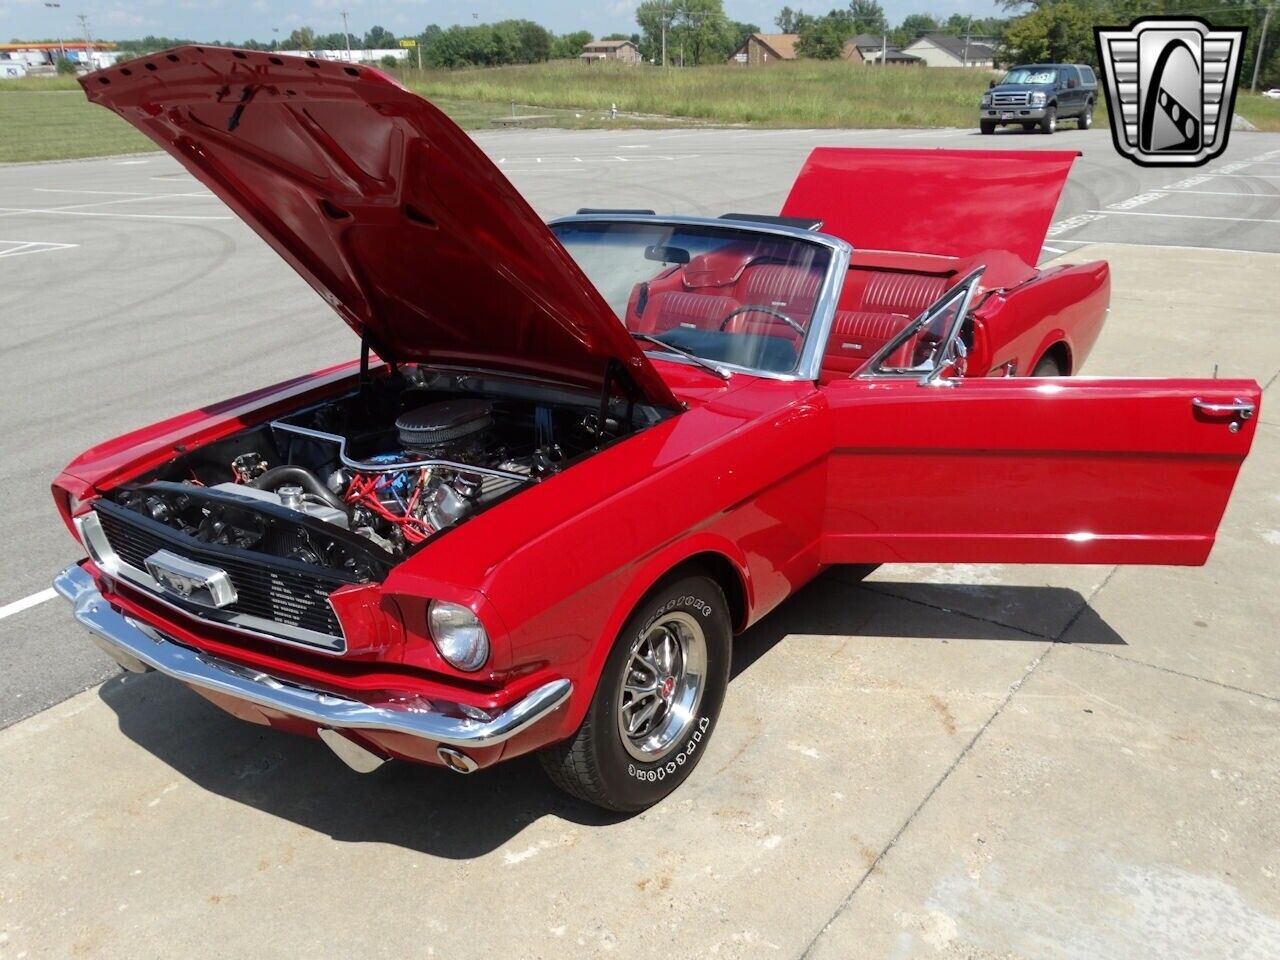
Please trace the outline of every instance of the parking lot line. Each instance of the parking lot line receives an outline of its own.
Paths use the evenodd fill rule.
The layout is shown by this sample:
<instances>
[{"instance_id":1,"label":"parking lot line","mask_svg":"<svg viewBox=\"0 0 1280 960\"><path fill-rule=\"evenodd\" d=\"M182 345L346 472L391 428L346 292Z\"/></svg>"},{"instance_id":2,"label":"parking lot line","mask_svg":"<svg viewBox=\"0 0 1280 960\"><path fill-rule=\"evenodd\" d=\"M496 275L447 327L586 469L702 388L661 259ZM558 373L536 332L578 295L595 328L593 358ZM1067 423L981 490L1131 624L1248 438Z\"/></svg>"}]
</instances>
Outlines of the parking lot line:
<instances>
[{"instance_id":1,"label":"parking lot line","mask_svg":"<svg viewBox=\"0 0 1280 960\"><path fill-rule=\"evenodd\" d=\"M62 215L69 216L98 217L157 220L182 220L225 221L235 219L231 216L164 214L136 214L96 211L64 209L0 207L0 216L20 216L26 214Z\"/></svg>"},{"instance_id":2,"label":"parking lot line","mask_svg":"<svg viewBox=\"0 0 1280 960\"><path fill-rule=\"evenodd\" d=\"M1189 189L1162 190L1162 192L1173 194L1190 194L1224 196L1233 196L1249 198L1276 199L1280 199L1280 193L1251 193L1235 191L1209 191Z\"/></svg>"},{"instance_id":3,"label":"parking lot line","mask_svg":"<svg viewBox=\"0 0 1280 960\"><path fill-rule=\"evenodd\" d=\"M1239 222L1273 223L1280 224L1280 219L1234 217L1151 212L1143 211L1121 210L1109 209L1105 211L1095 210L1088 211L1092 213L1111 215L1160 217L1167 218L1228 221Z\"/></svg>"},{"instance_id":4,"label":"parking lot line","mask_svg":"<svg viewBox=\"0 0 1280 960\"><path fill-rule=\"evenodd\" d=\"M147 192L59 188L33 187L32 191L46 193L98 195L145 198L170 197L214 198L213 194L206 191L196 192L153 193Z\"/></svg>"},{"instance_id":5,"label":"parking lot line","mask_svg":"<svg viewBox=\"0 0 1280 960\"><path fill-rule=\"evenodd\" d=\"M0 608L0 620L18 613L45 602L57 596L56 592L52 587L10 603Z\"/></svg>"}]
</instances>

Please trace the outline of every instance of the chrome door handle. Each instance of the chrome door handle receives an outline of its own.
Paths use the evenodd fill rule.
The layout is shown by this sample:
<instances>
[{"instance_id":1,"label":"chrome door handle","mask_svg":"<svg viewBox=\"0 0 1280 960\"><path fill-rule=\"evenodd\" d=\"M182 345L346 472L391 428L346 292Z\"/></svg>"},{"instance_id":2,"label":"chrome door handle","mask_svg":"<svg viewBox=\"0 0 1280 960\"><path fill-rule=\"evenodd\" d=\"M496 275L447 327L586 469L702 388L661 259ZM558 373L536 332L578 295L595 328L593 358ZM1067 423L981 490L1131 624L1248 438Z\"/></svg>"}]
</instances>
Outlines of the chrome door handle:
<instances>
[{"instance_id":1,"label":"chrome door handle","mask_svg":"<svg viewBox=\"0 0 1280 960\"><path fill-rule=\"evenodd\" d=\"M1224 417L1229 416L1235 416L1242 420L1249 420L1256 411L1256 405L1237 397L1230 402L1210 402L1197 397L1192 399L1192 404L1195 409L1207 415Z\"/></svg>"}]
</instances>

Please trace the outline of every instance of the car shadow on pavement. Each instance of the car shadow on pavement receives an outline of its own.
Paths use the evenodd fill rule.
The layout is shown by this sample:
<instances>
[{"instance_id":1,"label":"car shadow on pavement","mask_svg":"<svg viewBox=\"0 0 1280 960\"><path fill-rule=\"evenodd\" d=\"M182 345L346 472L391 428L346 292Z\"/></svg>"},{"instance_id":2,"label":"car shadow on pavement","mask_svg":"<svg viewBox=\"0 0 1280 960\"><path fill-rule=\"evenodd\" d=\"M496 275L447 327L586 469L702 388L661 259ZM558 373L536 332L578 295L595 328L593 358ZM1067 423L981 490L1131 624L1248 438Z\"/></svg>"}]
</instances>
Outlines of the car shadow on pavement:
<instances>
[{"instance_id":1,"label":"car shadow on pavement","mask_svg":"<svg viewBox=\"0 0 1280 960\"><path fill-rule=\"evenodd\" d=\"M538 819L549 816L584 826L605 826L625 820L562 794L543 776L535 757L521 757L469 776L407 763L389 763L371 775L356 774L338 761L321 742L236 720L181 684L153 673L116 677L100 687L99 696L115 714L124 735L203 789L345 842L391 844L446 859L470 859L498 849ZM871 569L844 567L821 577L735 641L733 676L740 675L788 635L884 636L887 625L895 636L981 642L1019 637L1007 628L973 616L951 612L967 589L961 585L909 585L917 595L911 602L880 592L888 585L862 586L856 582ZM1061 600L1059 588L983 587L1010 592L1019 604ZM1027 633L1022 639L1048 641Z\"/></svg>"}]
</instances>

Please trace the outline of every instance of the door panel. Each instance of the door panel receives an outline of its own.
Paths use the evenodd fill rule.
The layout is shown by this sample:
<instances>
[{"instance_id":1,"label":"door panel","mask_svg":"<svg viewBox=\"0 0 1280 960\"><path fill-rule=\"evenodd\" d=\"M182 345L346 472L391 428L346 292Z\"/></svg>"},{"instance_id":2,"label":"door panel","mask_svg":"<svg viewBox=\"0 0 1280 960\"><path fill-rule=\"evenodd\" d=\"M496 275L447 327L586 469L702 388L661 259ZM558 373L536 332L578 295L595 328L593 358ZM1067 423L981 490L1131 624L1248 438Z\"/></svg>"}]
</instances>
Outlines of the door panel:
<instances>
[{"instance_id":1,"label":"door panel","mask_svg":"<svg viewBox=\"0 0 1280 960\"><path fill-rule=\"evenodd\" d=\"M823 388L831 409L833 436L822 558L827 563L940 562L1201 564L1206 560L1240 466L1252 442L1261 390L1254 381L1130 379L970 379L923 387L913 378L836 381ZM1247 419L1231 408L1239 400L1254 410Z\"/></svg>"}]
</instances>

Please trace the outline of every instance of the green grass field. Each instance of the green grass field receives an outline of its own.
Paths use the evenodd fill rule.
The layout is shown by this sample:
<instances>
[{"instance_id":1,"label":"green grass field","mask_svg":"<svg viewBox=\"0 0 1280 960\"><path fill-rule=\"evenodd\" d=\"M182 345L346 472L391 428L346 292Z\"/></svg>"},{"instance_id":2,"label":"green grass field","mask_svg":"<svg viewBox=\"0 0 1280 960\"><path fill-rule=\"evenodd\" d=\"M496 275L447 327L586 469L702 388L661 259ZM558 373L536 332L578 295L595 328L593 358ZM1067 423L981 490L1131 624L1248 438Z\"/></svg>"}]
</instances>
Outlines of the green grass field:
<instances>
[{"instance_id":1,"label":"green grass field","mask_svg":"<svg viewBox=\"0 0 1280 960\"><path fill-rule=\"evenodd\" d=\"M428 96L447 96L462 100L524 103L541 107L572 107L603 111L615 103L623 113L681 117L715 123L787 127L902 127L967 126L974 122L977 101L989 78L984 74L961 71L854 67L844 62L796 61L756 70L727 65L667 70L609 64L556 63L478 70L405 72L405 83Z\"/></svg>"},{"instance_id":2,"label":"green grass field","mask_svg":"<svg viewBox=\"0 0 1280 960\"><path fill-rule=\"evenodd\" d=\"M402 82L431 99L465 129L492 129L495 118L509 117L513 101L519 115L544 115L527 125L577 128L670 126L698 123L813 128L969 127L975 125L977 101L989 78L983 73L940 69L855 67L843 62L796 61L755 70L726 66L666 70L605 64L554 63L504 68L449 71L401 71ZM0 164L121 154L152 149L151 142L108 111L88 103L72 77L0 81ZM1236 111L1264 131L1280 131L1280 102L1241 93ZM613 103L623 113L613 121L605 115ZM1107 123L1103 110L1096 122Z\"/></svg>"}]
</instances>

